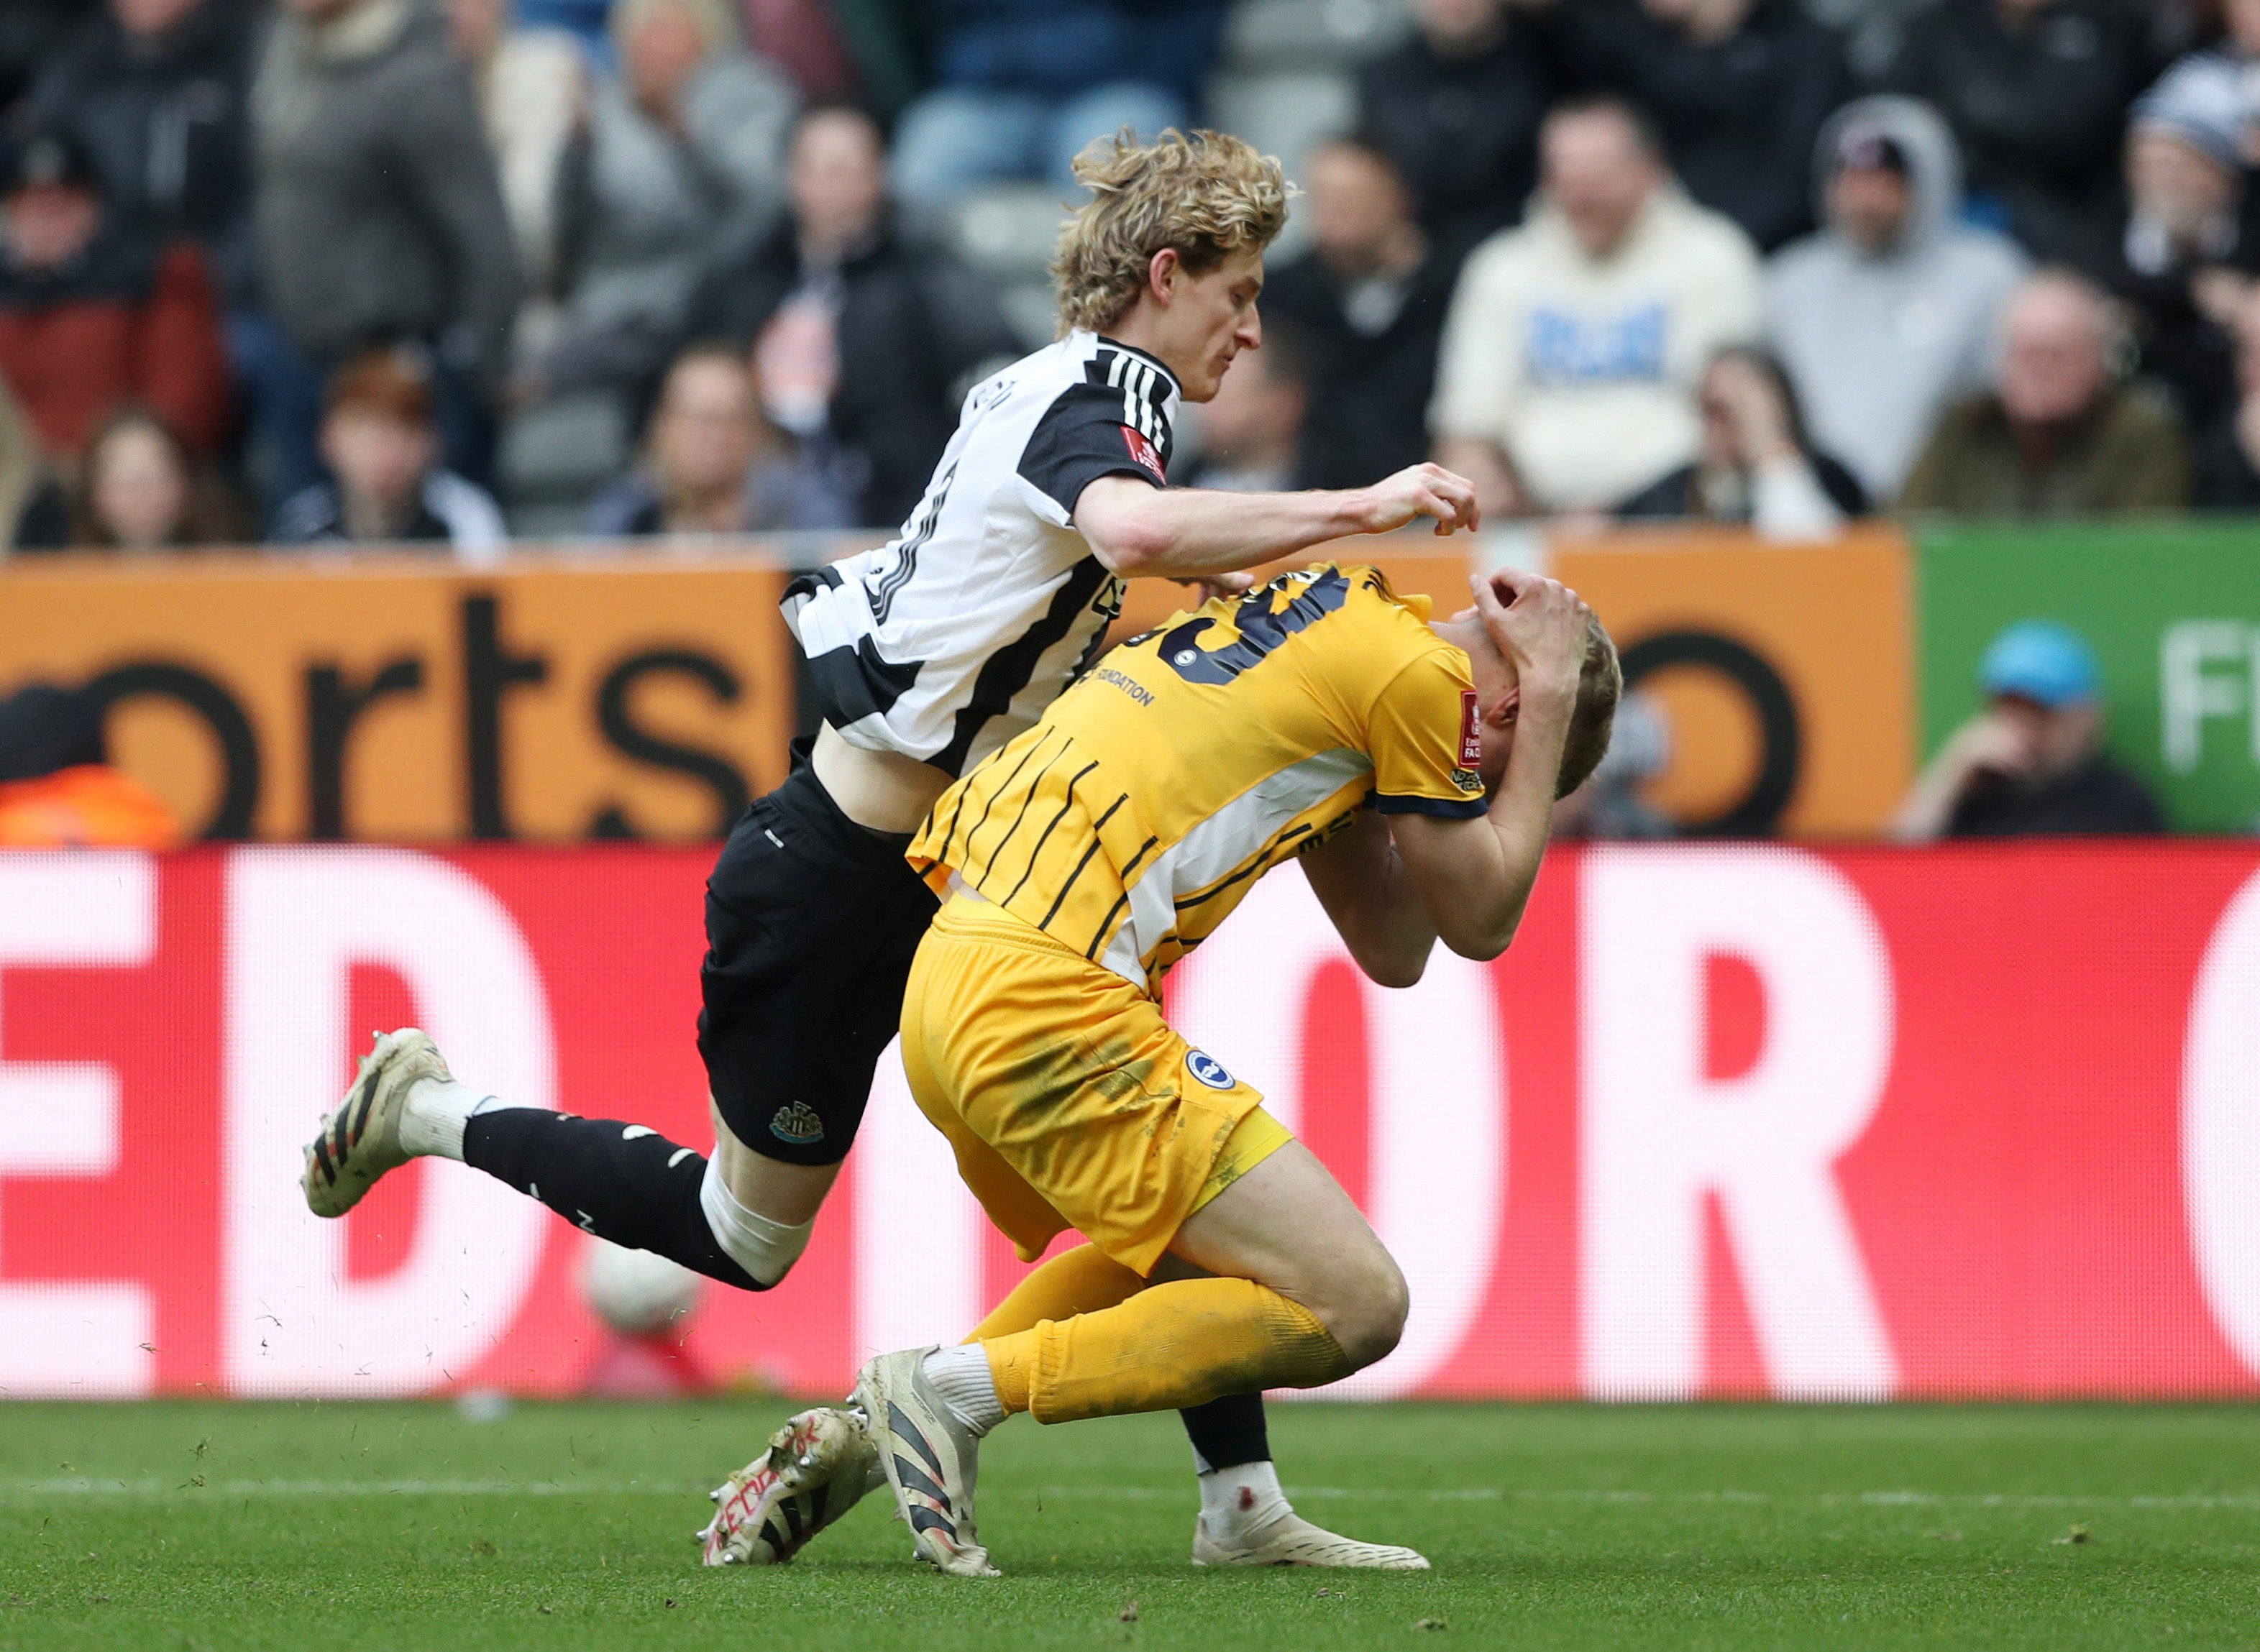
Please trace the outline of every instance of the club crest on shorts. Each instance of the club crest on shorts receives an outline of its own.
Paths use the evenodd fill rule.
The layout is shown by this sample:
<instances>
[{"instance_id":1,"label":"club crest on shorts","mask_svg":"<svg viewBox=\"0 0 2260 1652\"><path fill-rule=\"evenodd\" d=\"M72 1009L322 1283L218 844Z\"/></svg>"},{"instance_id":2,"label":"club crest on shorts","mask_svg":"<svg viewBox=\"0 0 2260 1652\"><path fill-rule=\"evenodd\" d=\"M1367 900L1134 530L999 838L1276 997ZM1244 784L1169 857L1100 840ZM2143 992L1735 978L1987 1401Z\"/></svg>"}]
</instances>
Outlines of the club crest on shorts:
<instances>
[{"instance_id":1,"label":"club crest on shorts","mask_svg":"<svg viewBox=\"0 0 2260 1652\"><path fill-rule=\"evenodd\" d=\"M1215 1058L1200 1050L1188 1050L1184 1061L1187 1069L1198 1083L1211 1089L1224 1091L1234 1088L1236 1082L1232 1074Z\"/></svg>"},{"instance_id":2,"label":"club crest on shorts","mask_svg":"<svg viewBox=\"0 0 2260 1652\"><path fill-rule=\"evenodd\" d=\"M817 1112L802 1102L795 1101L779 1109L773 1116L769 1127L772 1134L791 1145L809 1145L822 1141L825 1135L823 1121Z\"/></svg>"}]
</instances>

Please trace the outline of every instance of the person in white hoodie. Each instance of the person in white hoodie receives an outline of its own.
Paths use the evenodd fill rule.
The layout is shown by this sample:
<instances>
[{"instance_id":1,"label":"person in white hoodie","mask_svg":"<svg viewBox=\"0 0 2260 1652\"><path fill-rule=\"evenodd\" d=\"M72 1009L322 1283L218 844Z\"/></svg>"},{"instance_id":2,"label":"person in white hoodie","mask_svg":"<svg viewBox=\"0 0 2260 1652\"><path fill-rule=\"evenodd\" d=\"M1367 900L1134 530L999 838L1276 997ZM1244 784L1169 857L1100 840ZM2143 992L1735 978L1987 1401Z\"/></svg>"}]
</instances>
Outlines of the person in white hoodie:
<instances>
[{"instance_id":1,"label":"person in white hoodie","mask_svg":"<svg viewBox=\"0 0 2260 1652\"><path fill-rule=\"evenodd\" d=\"M1990 385L2003 307L2028 268L2024 254L2006 236L1961 223L1961 158L1951 132L1929 106L1910 97L1871 97L1848 105L1823 129L1816 152L1816 185L1826 227L1775 254L1766 267L1766 317L1770 342L1797 389L1815 445L1840 457L1874 499L1897 497L1942 407Z\"/></svg>"},{"instance_id":2,"label":"person in white hoodie","mask_svg":"<svg viewBox=\"0 0 2260 1652\"><path fill-rule=\"evenodd\" d=\"M1653 131L1631 106L1613 98L1558 104L1541 128L1539 204L1524 226L1492 236L1471 253L1455 291L1442 340L1429 427L1439 462L1476 482L1483 511L1499 515L1606 509L1696 458L1701 433L1694 389L1714 354L1730 346L1756 342L1761 331L1759 264L1753 244L1730 219L1694 204L1671 179Z\"/></svg>"}]
</instances>

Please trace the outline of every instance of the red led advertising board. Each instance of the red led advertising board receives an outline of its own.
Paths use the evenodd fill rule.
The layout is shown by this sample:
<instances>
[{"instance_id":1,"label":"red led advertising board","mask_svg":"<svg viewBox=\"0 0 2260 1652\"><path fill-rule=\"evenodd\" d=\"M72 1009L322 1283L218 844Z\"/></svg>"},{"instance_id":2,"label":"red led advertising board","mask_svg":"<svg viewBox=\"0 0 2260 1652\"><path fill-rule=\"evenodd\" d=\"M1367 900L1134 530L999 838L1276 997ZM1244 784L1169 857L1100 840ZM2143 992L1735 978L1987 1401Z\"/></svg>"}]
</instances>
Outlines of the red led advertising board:
<instances>
[{"instance_id":1,"label":"red led advertising board","mask_svg":"<svg viewBox=\"0 0 2260 1652\"><path fill-rule=\"evenodd\" d=\"M1362 1203L1406 1269L1414 1307L1402 1347L1343 1387L1356 1395L1827 1398L2213 1395L2260 1392L2260 850L2226 843L1836 850L1712 844L1555 850L1515 947L1493 965L1437 955L1420 986L1391 992L1362 981L1294 869L1275 875L1169 982L1172 1015L1303 1134ZM0 855L0 1390L13 1395L571 1392L605 1339L573 1288L585 1237L533 1202L463 1166L424 1162L393 1177L343 1223L312 1219L297 1191L301 1146L374 1029L414 1021L433 1032L461 1077L511 1099L642 1122L704 1148L706 1098L692 1039L706 848L324 847ZM767 1294L708 1287L689 1345L708 1370L836 1396L869 1351L959 1335L1022 1271L962 1190L890 1059L858 1148L797 1271Z\"/></svg>"}]
</instances>

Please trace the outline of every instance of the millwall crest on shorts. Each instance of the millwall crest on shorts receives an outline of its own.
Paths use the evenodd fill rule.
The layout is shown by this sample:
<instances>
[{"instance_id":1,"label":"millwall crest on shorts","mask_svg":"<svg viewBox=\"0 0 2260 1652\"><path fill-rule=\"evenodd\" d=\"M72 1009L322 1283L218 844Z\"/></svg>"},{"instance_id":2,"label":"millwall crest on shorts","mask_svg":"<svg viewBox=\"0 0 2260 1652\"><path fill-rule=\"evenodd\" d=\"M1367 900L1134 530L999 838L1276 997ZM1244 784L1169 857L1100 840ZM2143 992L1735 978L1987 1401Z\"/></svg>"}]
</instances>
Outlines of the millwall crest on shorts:
<instances>
[{"instance_id":1,"label":"millwall crest on shorts","mask_svg":"<svg viewBox=\"0 0 2260 1652\"><path fill-rule=\"evenodd\" d=\"M1205 1053L1196 1049L1189 1051L1184 1058L1187 1069L1198 1083L1213 1090L1225 1091L1235 1088L1236 1080L1219 1061Z\"/></svg>"},{"instance_id":2,"label":"millwall crest on shorts","mask_svg":"<svg viewBox=\"0 0 2260 1652\"><path fill-rule=\"evenodd\" d=\"M795 1101L779 1109L773 1117L769 1126L772 1134L785 1142L798 1146L810 1145L823 1140L825 1133L822 1119L803 1102Z\"/></svg>"}]
</instances>

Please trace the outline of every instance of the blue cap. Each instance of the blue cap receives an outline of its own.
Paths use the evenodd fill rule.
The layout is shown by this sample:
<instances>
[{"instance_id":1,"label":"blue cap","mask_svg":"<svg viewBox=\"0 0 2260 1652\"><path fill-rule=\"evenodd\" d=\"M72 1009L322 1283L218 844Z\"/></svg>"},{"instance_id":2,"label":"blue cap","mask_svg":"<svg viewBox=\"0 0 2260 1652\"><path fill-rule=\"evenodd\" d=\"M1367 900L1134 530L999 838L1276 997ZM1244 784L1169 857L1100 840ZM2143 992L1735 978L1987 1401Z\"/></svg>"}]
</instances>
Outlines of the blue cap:
<instances>
[{"instance_id":1,"label":"blue cap","mask_svg":"<svg viewBox=\"0 0 2260 1652\"><path fill-rule=\"evenodd\" d=\"M1981 685L1989 696L2014 695L2052 709L2096 699L2101 689L2101 674L2091 648L2077 632L2055 621L2030 620L2017 623L2001 633L1988 647L1978 668Z\"/></svg>"}]
</instances>

